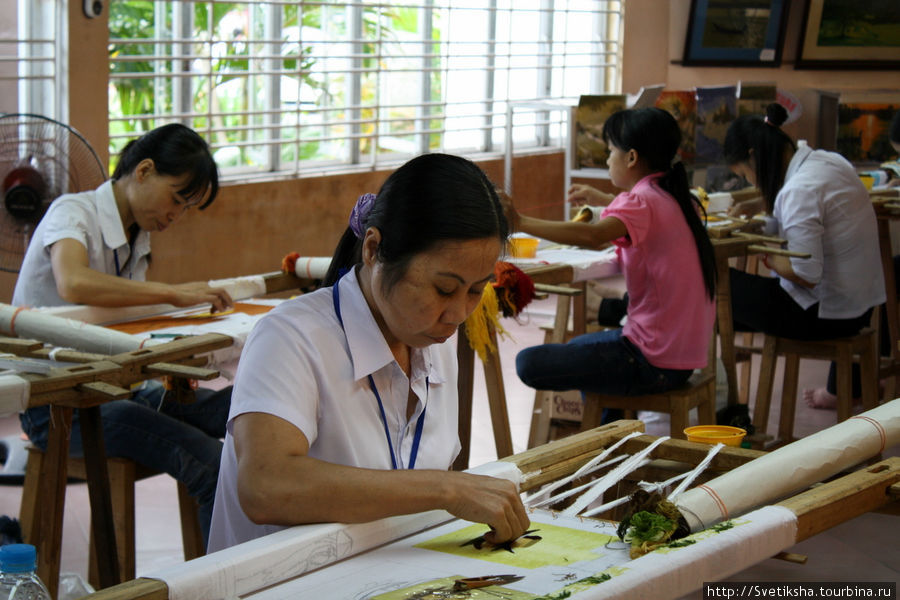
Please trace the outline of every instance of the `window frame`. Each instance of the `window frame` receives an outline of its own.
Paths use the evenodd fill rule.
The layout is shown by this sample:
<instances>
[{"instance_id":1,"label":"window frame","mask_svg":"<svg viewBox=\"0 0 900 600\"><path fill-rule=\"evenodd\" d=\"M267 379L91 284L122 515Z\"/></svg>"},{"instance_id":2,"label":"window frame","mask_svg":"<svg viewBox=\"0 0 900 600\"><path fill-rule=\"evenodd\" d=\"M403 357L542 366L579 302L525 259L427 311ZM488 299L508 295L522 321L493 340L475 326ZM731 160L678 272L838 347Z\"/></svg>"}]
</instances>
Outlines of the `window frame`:
<instances>
[{"instance_id":1,"label":"window frame","mask_svg":"<svg viewBox=\"0 0 900 600\"><path fill-rule=\"evenodd\" d=\"M120 118L110 115L110 153L136 134L115 132L116 124L128 119L149 128L175 119L195 128L209 140L214 152L224 147L215 140L228 132L241 131L242 127L213 125L214 118L225 116L262 120L263 125L246 125L246 131L265 131L264 139L228 143L232 147L265 147L264 166L222 167L223 181L241 181L365 171L387 168L425 151L447 151L478 158L500 158L505 150L506 105L511 102L577 99L577 95L558 94L570 69L589 69L590 80L579 93L617 93L621 88L621 53L624 12L624 0L532 0L525 9L515 0L490 0L472 9L452 0L414 0L404 3L375 4L360 0L342 3L347 15L349 52L338 58L350 60L346 71L330 72L346 74L344 106L302 109L299 92L295 111L285 110L282 103L285 73L275 52L254 54L264 66L242 77L263 77L265 94L261 108L221 113L208 109L206 128L197 127L190 121L199 115L193 106L190 81L197 75L183 68L173 73L152 73L139 78L171 78L172 111ZM475 10L487 17L485 38L477 42L487 48L484 65L477 69L485 92L483 97L454 103L453 107L473 105L465 117L477 122L462 128L448 129L447 97L434 99L430 73L440 73L442 90L447 84L450 60L463 54L449 54L449 46L459 43L451 38L434 41L434 11L460 11ZM383 105L378 95L387 76L400 71L365 68L365 44L375 44L375 60L391 59L382 53L391 41L366 39L364 29L365 8L379 8L378 28L386 8L418 9L419 39L400 42L422 50L406 57L418 64L418 83L409 102ZM566 123L560 112L542 112L513 123L516 153L545 149L561 149L567 141ZM173 6L170 30L179 33L167 40L158 32L149 40L156 48L169 43L174 57L213 61L212 50L203 58L189 50L192 42L191 14L196 5L214 5L208 0L154 2L155 22L164 22L166 7ZM346 151L331 160L302 159L303 132L313 127L302 122L302 115L326 115L337 110L345 111L346 134L315 138L318 143L345 140ZM248 45L259 43L268 48L285 41L281 7L290 4L298 6L298 30L302 41L302 15L304 6L330 7L334 2L286 2L282 0L243 0L231 4L265 9L264 38L247 40ZM502 34L500 21L503 16L510 30L515 15L525 12L538 13L536 65L520 67L513 63L522 56L515 47L529 43ZM592 40L556 40L556 21L586 12L584 6L592 6ZM518 69L535 71L535 89L529 98L512 97L508 90L497 90L504 75L507 85ZM392 125L412 122L410 151L393 153L382 150L383 140L404 137L385 133ZM364 116L373 106L365 103L362 90L365 75L375 75L375 118ZM447 134L473 131L471 147L446 147ZM389 117L380 112L386 108L410 110L413 116ZM143 39L112 38L109 45L149 42ZM280 150L287 144L293 145L293 160L283 160ZM155 106L164 105L160 83L154 85ZM110 85L127 77L113 72L116 58L111 59ZM583 56L588 64L574 67L565 63L566 59ZM210 29L204 46L211 48L218 42ZM283 130L296 129L296 139L285 139ZM567 50L579 44L588 46L586 53ZM436 148L431 139L436 134L443 140ZM368 150L361 149L360 139L369 139ZM172 64L189 64L188 60L171 60ZM297 123L284 123L293 114Z\"/></svg>"}]
</instances>

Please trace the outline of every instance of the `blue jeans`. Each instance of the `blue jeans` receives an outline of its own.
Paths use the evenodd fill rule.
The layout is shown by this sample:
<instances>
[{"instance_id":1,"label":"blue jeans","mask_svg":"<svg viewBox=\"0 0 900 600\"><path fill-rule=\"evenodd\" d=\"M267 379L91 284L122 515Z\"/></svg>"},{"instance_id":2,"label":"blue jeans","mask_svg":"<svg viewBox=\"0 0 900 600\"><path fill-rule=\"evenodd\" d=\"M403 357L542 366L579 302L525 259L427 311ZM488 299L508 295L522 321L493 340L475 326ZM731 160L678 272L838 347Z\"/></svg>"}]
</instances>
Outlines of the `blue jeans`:
<instances>
[{"instance_id":1,"label":"blue jeans","mask_svg":"<svg viewBox=\"0 0 900 600\"><path fill-rule=\"evenodd\" d=\"M693 371L658 368L649 363L639 349L623 336L621 328L580 335L564 344L545 344L524 349L515 357L518 376L527 385L536 389L560 391L576 389L585 392L624 396L631 396L663 392L686 383ZM604 416L604 422L611 420Z\"/></svg>"},{"instance_id":2,"label":"blue jeans","mask_svg":"<svg viewBox=\"0 0 900 600\"><path fill-rule=\"evenodd\" d=\"M167 473L184 484L199 504L198 515L205 543L208 537L217 481L224 434L230 406L231 386L218 391L198 388L195 403L185 404L166 399L165 389L158 381L149 380L128 399L99 405L106 456L126 458L153 470ZM20 415L21 424L30 441L42 449L46 449L50 417L49 406L30 408ZM78 457L83 456L82 438L76 409L70 434L70 455Z\"/></svg>"}]
</instances>

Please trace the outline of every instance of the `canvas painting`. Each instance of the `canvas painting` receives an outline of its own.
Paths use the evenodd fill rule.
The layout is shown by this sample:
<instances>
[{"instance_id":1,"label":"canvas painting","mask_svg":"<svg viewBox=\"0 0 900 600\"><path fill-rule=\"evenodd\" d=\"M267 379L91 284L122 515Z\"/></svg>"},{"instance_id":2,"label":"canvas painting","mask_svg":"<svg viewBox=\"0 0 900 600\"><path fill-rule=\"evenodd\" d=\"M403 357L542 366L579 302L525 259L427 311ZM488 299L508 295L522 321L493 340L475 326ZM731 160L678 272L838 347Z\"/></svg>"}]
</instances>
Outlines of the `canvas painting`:
<instances>
[{"instance_id":1,"label":"canvas painting","mask_svg":"<svg viewBox=\"0 0 900 600\"><path fill-rule=\"evenodd\" d=\"M667 111L674 117L678 124L682 134L682 142L678 152L682 161L688 164L694 163L696 152L695 140L696 120L696 99L694 90L663 90L655 104L659 108Z\"/></svg>"},{"instance_id":2,"label":"canvas painting","mask_svg":"<svg viewBox=\"0 0 900 600\"><path fill-rule=\"evenodd\" d=\"M889 142L889 125L894 114L900 110L900 104L880 103L841 103L838 107L838 124L837 151L852 162L882 162L890 159L896 155Z\"/></svg>"},{"instance_id":3,"label":"canvas painting","mask_svg":"<svg viewBox=\"0 0 900 600\"><path fill-rule=\"evenodd\" d=\"M777 94L776 85L768 82L758 83L750 83L741 81L738 86L737 95L737 116L752 115L757 115L764 116L767 105L776 101Z\"/></svg>"},{"instance_id":4,"label":"canvas painting","mask_svg":"<svg viewBox=\"0 0 900 600\"><path fill-rule=\"evenodd\" d=\"M886 70L900 68L900 4L895 0L806 0L803 26L795 68L881 69Z\"/></svg>"},{"instance_id":5,"label":"canvas painting","mask_svg":"<svg viewBox=\"0 0 900 600\"><path fill-rule=\"evenodd\" d=\"M576 108L575 131L575 168L596 168L603 169L607 168L608 149L602 138L602 128L607 118L613 113L624 109L626 104L626 95L582 95Z\"/></svg>"},{"instance_id":6,"label":"canvas painting","mask_svg":"<svg viewBox=\"0 0 900 600\"><path fill-rule=\"evenodd\" d=\"M697 107L696 144L696 159L699 164L714 164L721 163L723 159L723 147L726 131L736 117L736 86L718 86L716 87L701 87L696 89Z\"/></svg>"}]
</instances>

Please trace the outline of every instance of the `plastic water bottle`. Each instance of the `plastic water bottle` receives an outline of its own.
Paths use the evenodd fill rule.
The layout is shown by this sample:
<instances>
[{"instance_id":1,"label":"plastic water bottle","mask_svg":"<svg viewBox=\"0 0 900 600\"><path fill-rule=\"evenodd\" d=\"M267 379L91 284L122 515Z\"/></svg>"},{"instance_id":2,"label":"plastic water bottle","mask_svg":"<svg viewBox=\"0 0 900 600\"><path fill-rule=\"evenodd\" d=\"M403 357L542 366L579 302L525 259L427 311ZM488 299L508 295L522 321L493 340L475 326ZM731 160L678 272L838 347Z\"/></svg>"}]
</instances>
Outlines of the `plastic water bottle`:
<instances>
[{"instance_id":1,"label":"plastic water bottle","mask_svg":"<svg viewBox=\"0 0 900 600\"><path fill-rule=\"evenodd\" d=\"M0 600L51 600L48 590L35 573L36 565L36 550L34 546L26 544L11 544L0 547Z\"/></svg>"}]
</instances>

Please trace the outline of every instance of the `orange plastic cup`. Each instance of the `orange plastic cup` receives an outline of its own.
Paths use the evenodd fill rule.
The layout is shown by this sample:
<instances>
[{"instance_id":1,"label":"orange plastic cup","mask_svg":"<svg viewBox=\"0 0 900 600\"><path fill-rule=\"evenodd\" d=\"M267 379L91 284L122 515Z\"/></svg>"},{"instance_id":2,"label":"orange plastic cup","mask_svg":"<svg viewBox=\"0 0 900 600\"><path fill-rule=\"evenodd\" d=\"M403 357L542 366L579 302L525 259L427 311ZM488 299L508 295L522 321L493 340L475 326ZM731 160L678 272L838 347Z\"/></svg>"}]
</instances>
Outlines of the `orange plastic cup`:
<instances>
[{"instance_id":1,"label":"orange plastic cup","mask_svg":"<svg viewBox=\"0 0 900 600\"><path fill-rule=\"evenodd\" d=\"M527 237L514 237L510 239L510 252L513 257L518 258L535 258L539 241L537 238Z\"/></svg>"},{"instance_id":2,"label":"orange plastic cup","mask_svg":"<svg viewBox=\"0 0 900 600\"><path fill-rule=\"evenodd\" d=\"M686 428L684 432L689 442L690 441L711 444L721 443L730 446L740 446L742 441L746 434L746 430L737 427L717 425L699 425Z\"/></svg>"}]
</instances>

